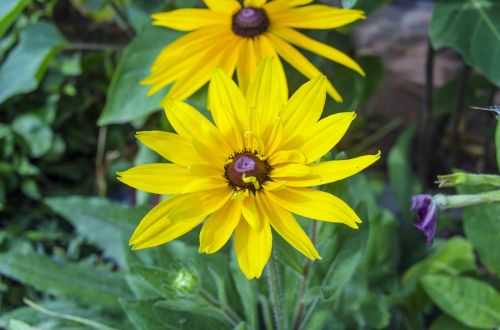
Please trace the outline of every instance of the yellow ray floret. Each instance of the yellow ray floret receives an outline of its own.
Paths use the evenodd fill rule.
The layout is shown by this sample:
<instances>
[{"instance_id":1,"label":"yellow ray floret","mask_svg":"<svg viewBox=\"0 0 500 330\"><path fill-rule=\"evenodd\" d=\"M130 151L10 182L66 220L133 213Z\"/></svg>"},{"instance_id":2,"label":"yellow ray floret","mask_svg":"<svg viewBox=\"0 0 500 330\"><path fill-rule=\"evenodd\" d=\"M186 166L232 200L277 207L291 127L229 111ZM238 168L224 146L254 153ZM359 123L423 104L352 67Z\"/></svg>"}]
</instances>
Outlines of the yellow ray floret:
<instances>
[{"instance_id":1,"label":"yellow ray floret","mask_svg":"<svg viewBox=\"0 0 500 330\"><path fill-rule=\"evenodd\" d=\"M350 57L337 49L306 36L294 29L335 29L365 18L363 11L351 9L344 9L323 5L311 5L312 0L276 0L272 1L260 0L247 0L241 5L238 0L205 0L206 8L184 8L152 15L154 25L181 31L187 31L188 33L165 47L158 56L152 67L151 75L143 80L143 84L151 86L149 94L155 93L170 84L165 100L172 98L182 100L187 98L207 83L214 68L219 67L230 77L236 72L240 88L246 93L258 64L265 58L274 57L277 73L272 78L279 80L286 97L288 93L285 74L280 58L282 58L298 71L310 79L321 75L320 70L313 65L295 46L309 51L345 66L364 76L363 69ZM339 102L343 99L328 79L326 80L326 90L333 99Z\"/></svg>"},{"instance_id":2,"label":"yellow ray floret","mask_svg":"<svg viewBox=\"0 0 500 330\"><path fill-rule=\"evenodd\" d=\"M221 68L214 70L210 83L208 106L212 114L213 122L184 102L171 100L165 101L165 113L176 133L154 131L137 133L137 139L172 163L149 164L141 165L117 174L120 181L135 188L152 193L172 195L151 210L141 221L130 240L133 249L149 248L174 240L201 224L199 252L204 253L216 253L233 237L238 264L248 279L259 278L271 254L273 232L281 236L293 247L312 260L321 258L314 244L296 220L295 215L321 221L344 224L356 229L362 221L353 209L338 197L313 188L352 176L380 159L380 153L345 160L317 161L336 145L348 129L355 116L352 112L338 113L321 119L328 85L325 77L319 76L301 86L289 100L286 96L284 82L275 75L279 70L276 59L270 58L258 66L255 77L250 81L246 95ZM223 11L214 1L213 6Z\"/></svg>"}]
</instances>

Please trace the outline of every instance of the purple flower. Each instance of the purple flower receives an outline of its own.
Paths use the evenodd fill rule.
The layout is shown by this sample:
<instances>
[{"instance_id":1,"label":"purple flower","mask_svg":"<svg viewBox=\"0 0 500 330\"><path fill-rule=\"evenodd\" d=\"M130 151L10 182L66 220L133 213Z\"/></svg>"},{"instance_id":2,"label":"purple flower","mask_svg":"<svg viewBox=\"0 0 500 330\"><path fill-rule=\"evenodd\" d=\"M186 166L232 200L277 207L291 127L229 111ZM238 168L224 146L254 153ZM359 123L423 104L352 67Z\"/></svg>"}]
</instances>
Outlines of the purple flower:
<instances>
[{"instance_id":1,"label":"purple flower","mask_svg":"<svg viewBox=\"0 0 500 330\"><path fill-rule=\"evenodd\" d=\"M411 210L416 211L417 215L417 220L414 224L415 227L424 233L427 239L428 244L432 245L436 231L437 219L437 212L438 208L436 203L430 195L413 195L412 198L412 205Z\"/></svg>"}]
</instances>

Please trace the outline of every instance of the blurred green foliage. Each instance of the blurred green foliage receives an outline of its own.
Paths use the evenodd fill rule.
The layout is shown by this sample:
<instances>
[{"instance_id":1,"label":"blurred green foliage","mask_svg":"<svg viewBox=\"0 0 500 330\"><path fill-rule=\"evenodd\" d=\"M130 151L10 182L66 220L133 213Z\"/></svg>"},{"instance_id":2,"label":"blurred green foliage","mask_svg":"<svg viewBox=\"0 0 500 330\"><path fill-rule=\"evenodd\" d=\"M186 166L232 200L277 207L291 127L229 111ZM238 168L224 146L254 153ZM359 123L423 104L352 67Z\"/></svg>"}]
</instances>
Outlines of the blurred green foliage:
<instances>
[{"instance_id":1,"label":"blurred green foliage","mask_svg":"<svg viewBox=\"0 0 500 330\"><path fill-rule=\"evenodd\" d=\"M172 129L159 110L162 93L147 98L147 88L140 85L157 53L181 33L150 26L149 14L163 10L201 5L199 1L147 0L2 0L0 7L0 235L0 326L9 329L230 329L274 329L266 280L247 281L238 269L234 253L227 247L215 255L198 255L196 231L167 245L143 251L131 251L127 241L139 219L148 211L155 197L131 191L116 183L114 173L137 163L153 162L156 156L133 144L134 130ZM410 196L423 188L416 174L413 143L419 137L415 125L405 128L387 156L387 177L362 174L324 188L349 202L366 220L358 231L331 224L299 219L316 237L316 244L323 259L311 264L276 235L274 239L287 323L298 329L459 329L492 328L500 324L499 277L500 223L498 206L473 206L439 227L454 230L451 239L438 239L433 247L427 247L411 225ZM500 48L500 8L497 2L485 0L450 1L438 0L429 32L434 47L452 46L485 75L471 78L465 104L474 106L488 101L481 92L499 83L496 54ZM384 76L383 60L370 54L356 58L368 75L363 79L350 71L308 54L312 61L325 70L345 98L344 104L327 104L326 113L355 110L373 99ZM435 91L433 117L449 116L454 110L451 101L460 91L458 79ZM355 49L349 30L313 33L315 37L349 52ZM344 7L362 8L369 14L387 1L343 0ZM188 100L204 112L206 101L204 89ZM292 91L305 79L287 67ZM496 134L497 156L500 160L500 125ZM387 203L387 191L393 191L393 204ZM471 25L482 31L474 34ZM471 18L457 20L459 14Z\"/></svg>"}]
</instances>

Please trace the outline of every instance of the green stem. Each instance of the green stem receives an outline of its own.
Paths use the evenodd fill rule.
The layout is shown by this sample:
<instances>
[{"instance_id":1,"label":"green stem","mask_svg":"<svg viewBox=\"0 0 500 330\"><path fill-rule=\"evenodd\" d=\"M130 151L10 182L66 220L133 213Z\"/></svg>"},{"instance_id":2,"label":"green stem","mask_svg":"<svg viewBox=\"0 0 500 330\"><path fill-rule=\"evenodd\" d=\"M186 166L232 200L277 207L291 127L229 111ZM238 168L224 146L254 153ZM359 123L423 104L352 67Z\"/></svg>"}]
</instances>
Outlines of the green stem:
<instances>
[{"instance_id":1,"label":"green stem","mask_svg":"<svg viewBox=\"0 0 500 330\"><path fill-rule=\"evenodd\" d=\"M461 185L486 185L500 187L500 175L484 174L473 174L461 172L445 175L437 175L438 180L437 182L440 188L445 187L455 187Z\"/></svg>"},{"instance_id":2,"label":"green stem","mask_svg":"<svg viewBox=\"0 0 500 330\"><path fill-rule=\"evenodd\" d=\"M434 200L441 210L442 209L462 208L464 207L485 204L496 203L500 203L500 190L496 190L488 192L476 194L470 194L448 195L440 194L433 196Z\"/></svg>"},{"instance_id":3,"label":"green stem","mask_svg":"<svg viewBox=\"0 0 500 330\"><path fill-rule=\"evenodd\" d=\"M284 311L284 306L282 293L280 279L277 267L277 262L275 258L275 253L273 253L269 261L267 269L269 291L271 306L275 323L276 330L283 330L287 329L285 312Z\"/></svg>"}]
</instances>

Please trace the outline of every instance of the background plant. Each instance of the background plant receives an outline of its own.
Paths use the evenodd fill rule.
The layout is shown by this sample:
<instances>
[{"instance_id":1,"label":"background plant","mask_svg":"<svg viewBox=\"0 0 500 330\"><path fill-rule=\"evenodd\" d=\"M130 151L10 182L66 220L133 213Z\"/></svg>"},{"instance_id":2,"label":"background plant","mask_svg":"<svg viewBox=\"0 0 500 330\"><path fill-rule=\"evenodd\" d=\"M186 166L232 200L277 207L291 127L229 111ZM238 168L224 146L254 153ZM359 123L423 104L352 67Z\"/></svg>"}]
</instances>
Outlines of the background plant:
<instances>
[{"instance_id":1,"label":"background plant","mask_svg":"<svg viewBox=\"0 0 500 330\"><path fill-rule=\"evenodd\" d=\"M274 329L270 305L274 303L265 280L247 281L239 272L230 249L214 256L198 255L196 233L162 247L133 253L126 243L135 225L158 198L126 189L115 181L115 172L136 164L156 161L156 156L136 145L133 138L135 130L153 129L172 130L158 110L162 93L146 98L146 88L137 84L149 73L149 66L163 46L181 34L150 25L150 12L201 5L198 1L122 0L7 0L0 3L0 326L10 329L28 329L31 325L43 329L204 329L209 328ZM409 329L492 329L500 324L500 259L500 211L498 205L473 206L461 212L439 213L438 238L431 248L412 226L413 215L409 212L411 195L431 189L436 173L449 173L455 167L498 174L495 160L500 159L500 124L486 114L478 114L467 107L493 104L500 81L496 54L500 48L500 5L492 0L444 0L436 2L430 27L426 71L425 97L419 122L395 130L385 124L386 119L378 112L365 112L352 132L353 138L329 156L336 159L346 157L340 150L348 150L351 156L376 151L380 142L387 164L368 175L360 174L343 182L328 185L325 189L343 198L366 219L359 231L314 222L308 229L324 260L311 264L275 236L282 296L282 324L292 329L345 329L378 328ZM351 28L338 31L315 33L314 37L353 54L367 73L366 79L314 56L309 57L326 72L345 99L344 104L327 103L326 113L364 109L376 95L385 73L383 62L378 56L357 54ZM444 46L451 48L461 57L461 73L440 88L434 85L433 70ZM384 1L342 1L342 5L366 9L369 18ZM488 117L478 143L465 128L475 125L479 116ZM207 106L205 89L187 100L201 110ZM287 68L291 91L305 81ZM484 191L486 187L459 187L460 193ZM485 148L475 152L479 144Z\"/></svg>"}]
</instances>

